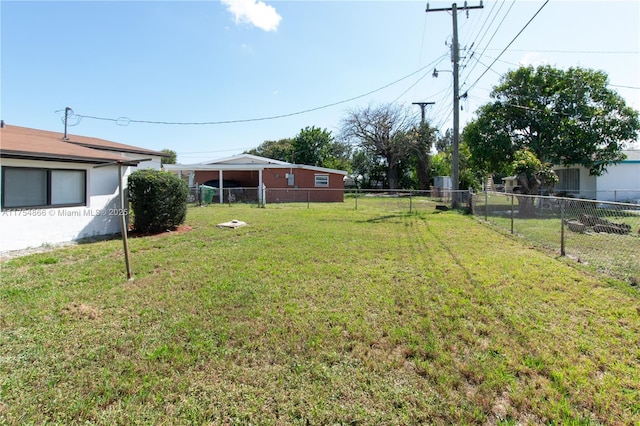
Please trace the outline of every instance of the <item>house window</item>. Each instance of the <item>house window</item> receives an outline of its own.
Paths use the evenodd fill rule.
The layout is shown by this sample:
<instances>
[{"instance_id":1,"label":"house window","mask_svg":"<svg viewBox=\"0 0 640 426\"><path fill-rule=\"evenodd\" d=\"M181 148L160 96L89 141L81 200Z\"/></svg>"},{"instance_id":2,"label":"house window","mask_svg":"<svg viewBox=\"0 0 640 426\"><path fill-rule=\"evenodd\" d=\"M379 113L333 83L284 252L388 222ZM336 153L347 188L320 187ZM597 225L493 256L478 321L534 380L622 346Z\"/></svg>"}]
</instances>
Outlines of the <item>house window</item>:
<instances>
[{"instance_id":1,"label":"house window","mask_svg":"<svg viewBox=\"0 0 640 426\"><path fill-rule=\"evenodd\" d=\"M555 170L559 180L557 184L556 183L556 188L561 191L580 191L580 171L577 167L572 169L563 169Z\"/></svg>"},{"instance_id":2,"label":"house window","mask_svg":"<svg viewBox=\"0 0 640 426\"><path fill-rule=\"evenodd\" d=\"M2 167L2 208L57 207L86 205L86 170L45 169L38 168Z\"/></svg>"},{"instance_id":3,"label":"house window","mask_svg":"<svg viewBox=\"0 0 640 426\"><path fill-rule=\"evenodd\" d=\"M316 174L315 177L315 186L318 187L328 187L329 185L329 175L323 174Z\"/></svg>"}]
</instances>

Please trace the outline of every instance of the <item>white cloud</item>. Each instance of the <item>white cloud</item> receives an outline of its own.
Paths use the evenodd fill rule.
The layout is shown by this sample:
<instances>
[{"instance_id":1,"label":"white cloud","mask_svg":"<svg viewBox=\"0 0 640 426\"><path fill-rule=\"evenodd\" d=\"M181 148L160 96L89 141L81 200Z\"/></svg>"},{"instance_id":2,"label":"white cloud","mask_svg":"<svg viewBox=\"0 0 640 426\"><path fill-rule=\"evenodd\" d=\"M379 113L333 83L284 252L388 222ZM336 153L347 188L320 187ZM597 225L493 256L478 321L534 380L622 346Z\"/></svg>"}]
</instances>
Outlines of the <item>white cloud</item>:
<instances>
[{"instance_id":1,"label":"white cloud","mask_svg":"<svg viewBox=\"0 0 640 426\"><path fill-rule=\"evenodd\" d=\"M220 0L226 6L228 11L234 16L236 23L248 23L266 31L276 31L282 18L277 12L275 8L261 1L253 0Z\"/></svg>"}]
</instances>

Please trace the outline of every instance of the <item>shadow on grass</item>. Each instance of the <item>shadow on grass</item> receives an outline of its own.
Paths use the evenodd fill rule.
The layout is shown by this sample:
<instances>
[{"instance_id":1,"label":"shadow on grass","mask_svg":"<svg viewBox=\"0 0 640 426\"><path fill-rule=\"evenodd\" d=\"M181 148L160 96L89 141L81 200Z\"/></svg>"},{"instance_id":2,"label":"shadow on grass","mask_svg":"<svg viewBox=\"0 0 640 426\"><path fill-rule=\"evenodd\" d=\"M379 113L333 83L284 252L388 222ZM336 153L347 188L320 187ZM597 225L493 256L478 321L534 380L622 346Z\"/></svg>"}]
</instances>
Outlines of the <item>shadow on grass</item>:
<instances>
[{"instance_id":1,"label":"shadow on grass","mask_svg":"<svg viewBox=\"0 0 640 426\"><path fill-rule=\"evenodd\" d=\"M412 213L402 213L400 214L394 214L376 217L364 220L357 221L357 223L379 223L383 222L398 223L404 223L399 220L392 220L395 219L400 219L408 217Z\"/></svg>"}]
</instances>

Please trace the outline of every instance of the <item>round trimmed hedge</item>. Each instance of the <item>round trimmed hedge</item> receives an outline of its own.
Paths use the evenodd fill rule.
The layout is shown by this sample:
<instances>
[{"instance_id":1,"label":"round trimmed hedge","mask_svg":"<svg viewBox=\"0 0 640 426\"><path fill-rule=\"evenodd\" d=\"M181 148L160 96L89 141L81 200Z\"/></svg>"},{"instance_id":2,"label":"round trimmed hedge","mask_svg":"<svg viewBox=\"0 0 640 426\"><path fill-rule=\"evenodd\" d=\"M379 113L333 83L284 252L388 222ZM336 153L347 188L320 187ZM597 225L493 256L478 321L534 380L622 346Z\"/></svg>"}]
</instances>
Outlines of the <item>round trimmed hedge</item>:
<instances>
[{"instance_id":1,"label":"round trimmed hedge","mask_svg":"<svg viewBox=\"0 0 640 426\"><path fill-rule=\"evenodd\" d=\"M187 184L177 176L169 172L151 169L142 169L131 173L128 178L129 201L134 214L134 222L133 226L135 230L143 233L158 232L174 229L185 221L189 191Z\"/></svg>"}]
</instances>

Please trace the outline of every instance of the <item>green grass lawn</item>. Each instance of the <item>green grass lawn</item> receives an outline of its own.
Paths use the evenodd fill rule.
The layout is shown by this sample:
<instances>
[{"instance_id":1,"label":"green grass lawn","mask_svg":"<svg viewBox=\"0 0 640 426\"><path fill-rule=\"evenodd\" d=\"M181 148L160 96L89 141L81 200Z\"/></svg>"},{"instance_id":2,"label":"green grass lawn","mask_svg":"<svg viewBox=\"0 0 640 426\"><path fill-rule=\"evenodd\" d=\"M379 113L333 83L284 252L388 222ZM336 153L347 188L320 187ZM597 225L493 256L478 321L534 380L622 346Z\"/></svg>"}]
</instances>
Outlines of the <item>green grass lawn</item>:
<instances>
[{"instance_id":1,"label":"green grass lawn","mask_svg":"<svg viewBox=\"0 0 640 426\"><path fill-rule=\"evenodd\" d=\"M626 284L583 272L455 212L435 214L425 208L416 213L391 209L383 201L361 199L356 211L351 204L273 205L263 209L239 205L188 209L189 232L129 239L135 281L126 281L121 240L97 242L11 260L2 265L0 292L0 424L166 424L353 425L466 424L638 424L640 420L640 292ZM214 227L233 218L249 224L234 230Z\"/></svg>"},{"instance_id":2,"label":"green grass lawn","mask_svg":"<svg viewBox=\"0 0 640 426\"><path fill-rule=\"evenodd\" d=\"M567 225L564 230L564 249L568 257L579 262L585 269L609 275L636 285L640 282L640 211L625 211L622 207L612 205L608 208L596 208L596 204L586 202L581 206L568 207L565 214L565 220L576 220L584 213L616 223L629 225L631 229L629 233L623 235L619 234L588 231L584 233L572 232ZM535 218L522 218L517 214L518 206L516 197L514 205L513 232L540 247L551 251L557 255L561 253L562 223L559 209L552 211L548 209L537 209ZM509 232L511 232L510 197L492 195L487 221ZM484 200L481 195L478 199L478 218L484 221Z\"/></svg>"}]
</instances>

